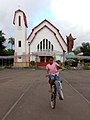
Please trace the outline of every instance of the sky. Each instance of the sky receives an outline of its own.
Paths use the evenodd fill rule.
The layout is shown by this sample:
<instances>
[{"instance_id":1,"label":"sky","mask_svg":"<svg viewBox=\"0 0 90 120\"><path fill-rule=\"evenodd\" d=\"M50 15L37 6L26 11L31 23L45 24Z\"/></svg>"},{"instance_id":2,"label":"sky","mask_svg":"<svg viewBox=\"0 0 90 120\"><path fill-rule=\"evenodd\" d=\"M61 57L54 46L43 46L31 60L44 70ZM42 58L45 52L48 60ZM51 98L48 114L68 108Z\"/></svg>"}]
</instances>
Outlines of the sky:
<instances>
[{"instance_id":1,"label":"sky","mask_svg":"<svg viewBox=\"0 0 90 120\"><path fill-rule=\"evenodd\" d=\"M90 43L90 5L90 0L0 0L0 31L1 29L4 34L5 32L5 36L7 40L6 44L8 48L9 47L11 46L7 44L8 42L8 38L13 37L15 36L15 32L13 22L14 12L18 9L19 9L23 10L27 18L28 28L27 33L27 37L35 26L37 25L45 19L46 19L50 22L57 28L59 29L59 31L66 42L66 36L69 36L70 32L74 38L76 38L74 46L74 49L82 45L82 42L88 42Z\"/></svg>"}]
</instances>

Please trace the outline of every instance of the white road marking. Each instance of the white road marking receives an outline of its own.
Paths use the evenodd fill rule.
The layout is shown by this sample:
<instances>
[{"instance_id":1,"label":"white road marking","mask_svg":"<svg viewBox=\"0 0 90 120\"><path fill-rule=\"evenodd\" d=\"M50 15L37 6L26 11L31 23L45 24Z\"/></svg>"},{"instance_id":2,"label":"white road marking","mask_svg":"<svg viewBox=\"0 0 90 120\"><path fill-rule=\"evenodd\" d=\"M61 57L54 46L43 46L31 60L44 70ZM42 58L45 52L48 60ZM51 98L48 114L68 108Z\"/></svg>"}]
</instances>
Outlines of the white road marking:
<instances>
[{"instance_id":1,"label":"white road marking","mask_svg":"<svg viewBox=\"0 0 90 120\"><path fill-rule=\"evenodd\" d=\"M12 106L7 112L2 119L3 120L4 120L8 117L11 112L19 102L23 97L30 88L32 86L29 85L26 89L16 101Z\"/></svg>"},{"instance_id":2,"label":"white road marking","mask_svg":"<svg viewBox=\"0 0 90 120\"><path fill-rule=\"evenodd\" d=\"M81 96L90 106L90 102L86 97L82 96L84 95L82 94L71 85L67 80L62 77L62 78L73 90L79 94L79 96Z\"/></svg>"}]
</instances>

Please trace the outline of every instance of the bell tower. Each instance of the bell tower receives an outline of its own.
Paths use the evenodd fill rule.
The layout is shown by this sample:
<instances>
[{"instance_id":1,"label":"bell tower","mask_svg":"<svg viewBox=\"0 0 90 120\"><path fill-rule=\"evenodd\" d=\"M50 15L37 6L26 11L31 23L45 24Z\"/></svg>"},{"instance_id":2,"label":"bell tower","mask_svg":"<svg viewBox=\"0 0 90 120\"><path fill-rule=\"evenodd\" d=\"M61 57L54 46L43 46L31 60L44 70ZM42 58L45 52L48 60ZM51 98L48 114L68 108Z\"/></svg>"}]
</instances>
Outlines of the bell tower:
<instances>
[{"instance_id":1,"label":"bell tower","mask_svg":"<svg viewBox=\"0 0 90 120\"><path fill-rule=\"evenodd\" d=\"M27 32L27 27L28 29L26 16L25 13L21 10L19 9L15 11L14 16L13 23L15 26L15 46L14 61L14 66L19 66L23 64L23 62L24 64L26 60L24 59L27 59L23 56L26 54L26 46Z\"/></svg>"}]
</instances>

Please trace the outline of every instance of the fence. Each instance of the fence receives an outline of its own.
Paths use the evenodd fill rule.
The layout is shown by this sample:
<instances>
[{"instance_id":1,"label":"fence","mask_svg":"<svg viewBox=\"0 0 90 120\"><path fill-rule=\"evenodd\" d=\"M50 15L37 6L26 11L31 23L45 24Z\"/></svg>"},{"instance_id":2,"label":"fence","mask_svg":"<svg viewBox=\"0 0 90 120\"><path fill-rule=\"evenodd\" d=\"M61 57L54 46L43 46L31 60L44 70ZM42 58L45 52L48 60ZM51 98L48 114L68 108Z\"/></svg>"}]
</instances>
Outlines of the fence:
<instances>
[{"instance_id":1,"label":"fence","mask_svg":"<svg viewBox=\"0 0 90 120\"><path fill-rule=\"evenodd\" d=\"M12 66L14 61L14 56L0 56L0 67Z\"/></svg>"},{"instance_id":2,"label":"fence","mask_svg":"<svg viewBox=\"0 0 90 120\"><path fill-rule=\"evenodd\" d=\"M14 60L14 56L13 55L11 56L0 56L0 67L13 66ZM75 59L82 60L90 62L90 56L76 56L78 55L73 56L69 56L65 55L65 59ZM18 55L18 57L21 56L27 57L29 55ZM34 54L33 53L33 55L34 55ZM17 57L17 56L16 55L16 57Z\"/></svg>"}]
</instances>

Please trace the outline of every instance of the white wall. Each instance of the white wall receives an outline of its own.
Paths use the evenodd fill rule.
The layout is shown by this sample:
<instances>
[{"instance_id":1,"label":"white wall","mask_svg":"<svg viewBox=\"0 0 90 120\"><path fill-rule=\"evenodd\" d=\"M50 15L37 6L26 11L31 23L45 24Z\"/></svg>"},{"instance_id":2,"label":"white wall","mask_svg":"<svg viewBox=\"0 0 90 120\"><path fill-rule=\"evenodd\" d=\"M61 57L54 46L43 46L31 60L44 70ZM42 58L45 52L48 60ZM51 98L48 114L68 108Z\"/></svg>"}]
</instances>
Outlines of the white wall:
<instances>
[{"instance_id":1,"label":"white wall","mask_svg":"<svg viewBox=\"0 0 90 120\"><path fill-rule=\"evenodd\" d=\"M18 51L18 54L22 54L21 53L26 51L26 42L25 44L26 38L26 28L24 22L23 14L21 13L17 13L16 18L15 31L16 31L15 34L16 32L15 37L15 42L16 42L15 46L15 50ZM22 20L21 25L22 26L18 26L18 18L19 14L21 17L21 22ZM21 43L22 47L19 48L18 45L18 41L23 41Z\"/></svg>"},{"instance_id":2,"label":"white wall","mask_svg":"<svg viewBox=\"0 0 90 120\"><path fill-rule=\"evenodd\" d=\"M24 17L22 12L17 12L15 18L15 52L17 52L17 55L22 55L24 51L25 54L26 50L26 41L27 33L27 29L24 22ZM19 19L18 21L19 16L21 16L21 26L18 25L19 21L18 23ZM21 47L18 47L18 41L21 41ZM23 60L18 58L18 62L23 62L21 61Z\"/></svg>"},{"instance_id":3,"label":"white wall","mask_svg":"<svg viewBox=\"0 0 90 120\"><path fill-rule=\"evenodd\" d=\"M37 46L40 42L41 41L44 39L48 39L51 43L52 45L53 43L54 49L54 50L61 51L62 53L62 49L54 35L53 32L52 32L46 27L42 28L44 29L40 29L42 30L38 32L35 37L31 44L30 48L30 52L33 52L37 51Z\"/></svg>"},{"instance_id":4,"label":"white wall","mask_svg":"<svg viewBox=\"0 0 90 120\"><path fill-rule=\"evenodd\" d=\"M53 27L54 26L49 23L50 22L45 21L33 30L31 35L29 39L29 41L32 41L33 37L34 37L36 32L43 28L45 25L49 27L47 28L50 28L56 35L59 41L63 47L66 52L67 52L67 46L64 41L64 39L63 41L59 33L59 29L58 31L57 28ZM47 34L46 32L45 36Z\"/></svg>"}]
</instances>

